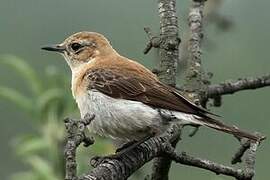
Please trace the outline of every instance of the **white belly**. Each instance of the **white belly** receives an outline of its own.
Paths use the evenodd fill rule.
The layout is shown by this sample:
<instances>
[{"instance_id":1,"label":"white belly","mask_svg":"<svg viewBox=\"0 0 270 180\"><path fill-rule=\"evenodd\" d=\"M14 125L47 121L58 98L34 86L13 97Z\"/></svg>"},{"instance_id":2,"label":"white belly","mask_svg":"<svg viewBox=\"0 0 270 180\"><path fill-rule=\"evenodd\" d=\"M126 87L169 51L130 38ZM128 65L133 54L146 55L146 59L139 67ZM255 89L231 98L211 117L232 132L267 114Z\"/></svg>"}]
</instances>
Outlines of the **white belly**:
<instances>
[{"instance_id":1,"label":"white belly","mask_svg":"<svg viewBox=\"0 0 270 180\"><path fill-rule=\"evenodd\" d=\"M91 90L86 94L76 98L77 103L79 107L82 119L87 113L91 114L95 114L95 119L90 123L89 127L90 131L101 136L105 136L110 137L114 139L127 140L136 140L140 139L144 137L150 133L149 129L157 129L161 131L165 130L168 123L164 123L157 110L140 102L128 100L118 99L112 98L99 92L95 90ZM179 120L185 120L185 122L190 122L194 119L192 115L190 115L178 112L172 112Z\"/></svg>"}]
</instances>

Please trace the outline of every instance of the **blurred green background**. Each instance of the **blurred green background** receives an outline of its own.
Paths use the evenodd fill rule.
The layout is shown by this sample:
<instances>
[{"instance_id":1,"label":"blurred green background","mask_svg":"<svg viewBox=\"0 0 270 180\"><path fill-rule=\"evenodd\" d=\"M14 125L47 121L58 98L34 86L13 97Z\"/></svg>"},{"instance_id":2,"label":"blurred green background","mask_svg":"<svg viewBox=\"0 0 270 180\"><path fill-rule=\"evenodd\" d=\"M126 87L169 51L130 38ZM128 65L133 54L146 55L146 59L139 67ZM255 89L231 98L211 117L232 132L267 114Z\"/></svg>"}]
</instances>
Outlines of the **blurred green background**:
<instances>
[{"instance_id":1,"label":"blurred green background","mask_svg":"<svg viewBox=\"0 0 270 180\"><path fill-rule=\"evenodd\" d=\"M60 42L69 35L75 32L84 30L100 32L108 37L114 47L121 54L137 60L149 68L153 68L157 63L157 52L152 50L148 55L143 55L142 51L148 41L142 27L149 26L157 33L159 26L156 0L118 0L112 1L100 0L0 0L0 112L1 116L0 137L1 142L0 155L0 171L1 179L60 179L63 173L61 155L61 151L64 126L61 119L68 116L79 117L76 107L72 99L69 85L70 71L63 58L52 53L42 52L39 47L47 44ZM269 11L270 1L264 0L257 1L251 0L234 1L230 0L208 0L208 4L215 7L208 7L208 11L218 11L213 13L226 19L225 24L218 22L207 23L205 30L205 41L203 49L203 62L206 70L214 73L213 83L248 76L260 76L270 72L269 49L270 36ZM244 129L262 132L269 137L270 133L269 108L270 90L269 87L261 89L245 91L223 98L223 106L219 108L211 108L211 110L223 116L226 122L236 124ZM198 134L191 139L185 134L183 140L178 146L178 151L183 150L198 156L226 164L229 164L232 155L238 147L238 143L231 137L202 127ZM212 180L233 179L194 168L174 164L170 173L171 179L191 179ZM269 178L270 145L267 139L259 149L257 154L256 173L256 179L264 180ZM88 157L92 154L103 154L113 151L110 141L100 139L96 145L90 150L80 149L81 163L87 164ZM186 37L187 17L190 0L177 0L177 4L181 37ZM85 171L86 165L81 165L81 171Z\"/></svg>"}]
</instances>

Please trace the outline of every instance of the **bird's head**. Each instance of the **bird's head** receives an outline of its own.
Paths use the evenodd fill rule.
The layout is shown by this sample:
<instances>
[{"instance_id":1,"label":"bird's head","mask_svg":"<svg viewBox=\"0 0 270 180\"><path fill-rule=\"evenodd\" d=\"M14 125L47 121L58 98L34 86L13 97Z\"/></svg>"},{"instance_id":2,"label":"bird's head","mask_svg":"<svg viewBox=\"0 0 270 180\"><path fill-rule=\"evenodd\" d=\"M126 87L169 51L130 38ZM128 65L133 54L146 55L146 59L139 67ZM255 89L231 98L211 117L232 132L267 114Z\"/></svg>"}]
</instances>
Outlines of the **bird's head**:
<instances>
[{"instance_id":1,"label":"bird's head","mask_svg":"<svg viewBox=\"0 0 270 180\"><path fill-rule=\"evenodd\" d=\"M111 53L115 53L114 49L111 46L108 40L102 35L98 33L92 32L78 32L65 39L64 42L59 44L42 47L43 50L52 51L54 51L62 54L66 60L72 70L79 66L89 62L97 57L106 56L110 55Z\"/></svg>"}]
</instances>

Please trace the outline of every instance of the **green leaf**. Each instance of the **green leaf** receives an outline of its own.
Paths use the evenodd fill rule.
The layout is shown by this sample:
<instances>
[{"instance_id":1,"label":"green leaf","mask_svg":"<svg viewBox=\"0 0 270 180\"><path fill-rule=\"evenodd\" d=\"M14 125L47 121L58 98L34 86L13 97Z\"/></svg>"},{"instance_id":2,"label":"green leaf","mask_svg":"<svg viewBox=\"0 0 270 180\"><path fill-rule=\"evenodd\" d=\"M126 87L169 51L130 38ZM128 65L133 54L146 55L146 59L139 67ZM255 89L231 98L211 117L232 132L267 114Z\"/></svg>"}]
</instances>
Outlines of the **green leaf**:
<instances>
[{"instance_id":1,"label":"green leaf","mask_svg":"<svg viewBox=\"0 0 270 180\"><path fill-rule=\"evenodd\" d=\"M45 69L45 76L48 82L48 85L51 87L59 87L65 89L68 87L69 87L70 81L71 80L67 76L63 76L66 74L62 72L60 72L58 68L54 66L47 66Z\"/></svg>"},{"instance_id":2,"label":"green leaf","mask_svg":"<svg viewBox=\"0 0 270 180\"><path fill-rule=\"evenodd\" d=\"M0 98L6 99L7 100L13 103L19 107L23 110L29 113L33 110L33 104L30 98L27 97L23 95L17 91L11 88L4 87L0 87Z\"/></svg>"},{"instance_id":3,"label":"green leaf","mask_svg":"<svg viewBox=\"0 0 270 180\"><path fill-rule=\"evenodd\" d=\"M59 104L64 104L64 102L60 103L59 102L60 100L64 101L64 94L63 94L61 89L57 88L53 88L46 91L41 95L37 98L37 104L36 109L37 107L38 112L43 113L47 113L47 111L49 106L52 106L53 101L54 103L57 99L58 103ZM54 106L53 106L54 108L58 108Z\"/></svg>"},{"instance_id":4,"label":"green leaf","mask_svg":"<svg viewBox=\"0 0 270 180\"><path fill-rule=\"evenodd\" d=\"M28 172L28 171L24 172L20 172L16 173L13 175L12 175L10 179L13 180L37 180L37 178L35 174L31 171Z\"/></svg>"},{"instance_id":5,"label":"green leaf","mask_svg":"<svg viewBox=\"0 0 270 180\"><path fill-rule=\"evenodd\" d=\"M0 62L10 66L16 70L16 72L20 74L26 81L29 85L30 90L36 95L40 94L42 89L41 82L43 81L39 79L36 71L28 64L23 60L15 56L11 55L6 55L1 57L2 60Z\"/></svg>"},{"instance_id":6,"label":"green leaf","mask_svg":"<svg viewBox=\"0 0 270 180\"><path fill-rule=\"evenodd\" d=\"M27 159L27 161L32 167L34 172L35 171L37 173L40 179L49 180L58 180L58 179L54 173L53 169L51 168L53 167L49 162L42 158L38 156L32 156L32 157Z\"/></svg>"},{"instance_id":7,"label":"green leaf","mask_svg":"<svg viewBox=\"0 0 270 180\"><path fill-rule=\"evenodd\" d=\"M19 156L28 156L42 152L45 152L49 146L42 138L38 137L32 137L23 140L16 145L16 151Z\"/></svg>"}]
</instances>

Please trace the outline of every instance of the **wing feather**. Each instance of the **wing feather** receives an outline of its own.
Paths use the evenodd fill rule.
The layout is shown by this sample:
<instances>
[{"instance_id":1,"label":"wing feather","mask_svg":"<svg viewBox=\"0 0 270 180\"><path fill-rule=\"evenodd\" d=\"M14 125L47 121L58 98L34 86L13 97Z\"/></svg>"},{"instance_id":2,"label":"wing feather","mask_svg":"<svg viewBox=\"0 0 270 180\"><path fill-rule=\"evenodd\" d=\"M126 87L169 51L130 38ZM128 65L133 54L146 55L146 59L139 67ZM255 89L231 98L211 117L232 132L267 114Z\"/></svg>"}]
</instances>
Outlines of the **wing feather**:
<instances>
[{"instance_id":1,"label":"wing feather","mask_svg":"<svg viewBox=\"0 0 270 180\"><path fill-rule=\"evenodd\" d=\"M95 89L105 94L114 98L121 98L129 100L139 101L151 106L155 108L162 108L201 116L205 116L205 114L212 114L204 109L197 106L188 100L183 96L175 89L164 84L153 78L142 77L137 75L130 72L128 75L123 73L120 69L114 68L116 69L92 69L87 72L87 77L90 83L89 89Z\"/></svg>"},{"instance_id":2,"label":"wing feather","mask_svg":"<svg viewBox=\"0 0 270 180\"><path fill-rule=\"evenodd\" d=\"M124 73L118 68L112 69L108 68L106 69L93 69L88 72L86 76L90 82L88 89L95 89L111 97L125 99L129 100L138 101L153 107L154 108L161 108L197 115L197 120L201 122L206 126L213 128L217 130L232 134L239 137L245 137L257 141L265 140L265 136L257 136L241 130L233 126L228 126L221 122L208 116L208 114L213 114L202 108L197 106L191 102L186 98L180 94L177 90L162 83L156 79L149 77L141 76L135 73L128 72L128 75Z\"/></svg>"}]
</instances>

